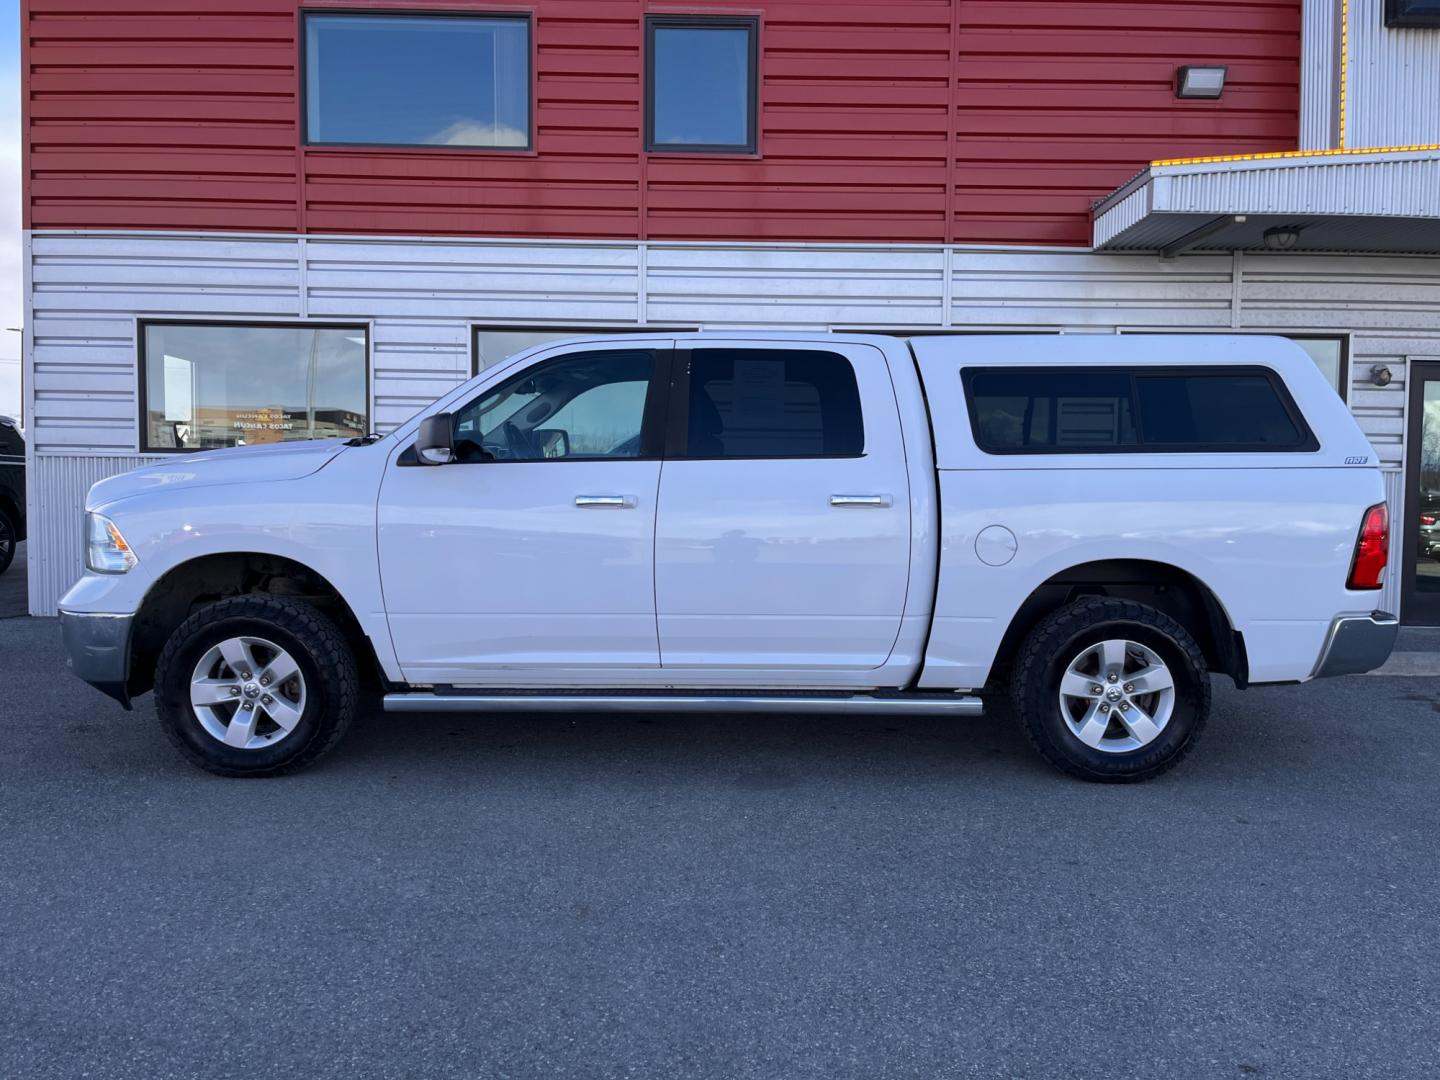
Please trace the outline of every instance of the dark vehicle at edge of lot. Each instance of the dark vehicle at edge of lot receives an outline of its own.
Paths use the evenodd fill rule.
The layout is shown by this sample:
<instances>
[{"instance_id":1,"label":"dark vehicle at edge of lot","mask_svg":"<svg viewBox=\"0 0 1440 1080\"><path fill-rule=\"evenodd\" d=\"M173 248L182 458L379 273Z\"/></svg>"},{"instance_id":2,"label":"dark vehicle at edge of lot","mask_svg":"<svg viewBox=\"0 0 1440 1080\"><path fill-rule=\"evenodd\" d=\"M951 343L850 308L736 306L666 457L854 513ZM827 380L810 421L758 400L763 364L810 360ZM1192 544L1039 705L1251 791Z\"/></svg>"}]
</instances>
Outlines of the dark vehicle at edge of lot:
<instances>
[{"instance_id":1,"label":"dark vehicle at edge of lot","mask_svg":"<svg viewBox=\"0 0 1440 1080\"><path fill-rule=\"evenodd\" d=\"M9 417L0 416L0 574L4 573L13 561L17 544L26 539L25 504L25 443L16 421Z\"/></svg>"}]
</instances>

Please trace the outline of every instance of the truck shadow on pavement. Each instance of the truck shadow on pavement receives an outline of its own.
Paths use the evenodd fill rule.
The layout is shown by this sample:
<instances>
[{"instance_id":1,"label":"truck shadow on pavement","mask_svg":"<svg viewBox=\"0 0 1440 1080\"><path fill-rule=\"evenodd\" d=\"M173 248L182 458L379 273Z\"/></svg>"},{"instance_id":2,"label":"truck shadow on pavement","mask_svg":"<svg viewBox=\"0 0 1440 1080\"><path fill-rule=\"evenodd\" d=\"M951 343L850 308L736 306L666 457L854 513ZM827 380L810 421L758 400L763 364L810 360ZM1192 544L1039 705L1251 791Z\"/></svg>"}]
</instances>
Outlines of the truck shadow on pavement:
<instances>
[{"instance_id":1,"label":"truck shadow on pavement","mask_svg":"<svg viewBox=\"0 0 1440 1080\"><path fill-rule=\"evenodd\" d=\"M667 717L618 714L543 715L520 713L386 715L372 710L361 715L336 749L313 769L280 782L366 783L367 778L412 777L473 791L487 786L524 784L550 789L579 784L711 784L763 793L855 782L870 788L966 784L983 790L1017 783L1104 790L1060 777L1032 751L1001 698L988 698L985 717L956 719L722 714ZM1437 680L1354 676L1305 685L1236 691L1223 677L1214 680L1215 712L1192 754L1158 784L1308 787L1353 783L1353 759L1337 747L1353 746L1359 717L1365 719L1366 773L1399 779L1437 765L1433 734ZM67 674L54 619L0 619L0 726L6 730L14 765L57 777L78 772L130 783L163 776L210 779L176 756L158 727L151 695L140 698L130 714Z\"/></svg>"},{"instance_id":2,"label":"truck shadow on pavement","mask_svg":"<svg viewBox=\"0 0 1440 1080\"><path fill-rule=\"evenodd\" d=\"M714 782L759 792L784 790L829 781L866 779L875 783L1012 783L1018 780L1070 784L1033 752L1004 701L988 700L985 717L960 719L748 716L742 713L668 717L617 714L543 715L519 713L386 715L375 710L360 717L335 752L318 768L348 773L371 770L390 773L420 770L457 779L525 777L538 783L601 782L638 777ZM1234 691L1217 701L1216 714L1193 756L1165 779L1219 773L1237 777L1256 770L1271 755L1286 755L1288 768L1310 769L1302 738L1245 721Z\"/></svg>"}]
</instances>

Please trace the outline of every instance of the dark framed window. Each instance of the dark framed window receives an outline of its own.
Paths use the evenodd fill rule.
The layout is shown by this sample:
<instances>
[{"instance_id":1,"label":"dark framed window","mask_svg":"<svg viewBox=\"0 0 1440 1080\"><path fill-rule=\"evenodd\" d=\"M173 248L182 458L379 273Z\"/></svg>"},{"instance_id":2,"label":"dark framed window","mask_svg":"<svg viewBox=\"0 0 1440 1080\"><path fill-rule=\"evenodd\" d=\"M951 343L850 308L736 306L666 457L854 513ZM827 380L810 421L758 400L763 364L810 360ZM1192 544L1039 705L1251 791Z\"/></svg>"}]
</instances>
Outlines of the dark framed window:
<instances>
[{"instance_id":1,"label":"dark framed window","mask_svg":"<svg viewBox=\"0 0 1440 1080\"><path fill-rule=\"evenodd\" d=\"M320 438L361 436L369 432L368 328L362 325L145 321L139 327L141 425L141 452L182 452Z\"/></svg>"},{"instance_id":2,"label":"dark framed window","mask_svg":"<svg viewBox=\"0 0 1440 1080\"><path fill-rule=\"evenodd\" d=\"M310 144L432 147L436 148L526 150L531 146L531 26L529 16L314 12L304 14L304 97L305 141Z\"/></svg>"},{"instance_id":3,"label":"dark framed window","mask_svg":"<svg viewBox=\"0 0 1440 1080\"><path fill-rule=\"evenodd\" d=\"M1049 367L967 368L961 372L976 443L984 452L996 454L1276 452L1310 452L1319 446L1280 379L1267 367L1124 367L1087 369Z\"/></svg>"},{"instance_id":4,"label":"dark framed window","mask_svg":"<svg viewBox=\"0 0 1440 1080\"><path fill-rule=\"evenodd\" d=\"M500 326L477 325L472 328L472 376L518 353L540 345L572 338L611 335L631 335L661 333L677 333L693 331L696 327L594 327L576 326L572 327L512 325Z\"/></svg>"},{"instance_id":5,"label":"dark framed window","mask_svg":"<svg viewBox=\"0 0 1440 1080\"><path fill-rule=\"evenodd\" d=\"M669 416L668 458L711 459L734 458L804 458L859 457L864 451L863 414L854 370L849 360L834 351L775 349L699 349L679 354Z\"/></svg>"},{"instance_id":6,"label":"dark framed window","mask_svg":"<svg viewBox=\"0 0 1440 1080\"><path fill-rule=\"evenodd\" d=\"M1385 25L1392 28L1431 27L1440 27L1440 0L1386 0L1385 13Z\"/></svg>"},{"instance_id":7,"label":"dark framed window","mask_svg":"<svg viewBox=\"0 0 1440 1080\"><path fill-rule=\"evenodd\" d=\"M648 151L755 153L757 149L758 19L754 17L701 17L656 15L646 17L645 124Z\"/></svg>"},{"instance_id":8,"label":"dark framed window","mask_svg":"<svg viewBox=\"0 0 1440 1080\"><path fill-rule=\"evenodd\" d=\"M471 400L455 413L455 455L461 463L500 461L531 462L562 460L652 459L660 456L660 420L668 377L668 350L642 349L586 350L551 358L519 372Z\"/></svg>"}]
</instances>

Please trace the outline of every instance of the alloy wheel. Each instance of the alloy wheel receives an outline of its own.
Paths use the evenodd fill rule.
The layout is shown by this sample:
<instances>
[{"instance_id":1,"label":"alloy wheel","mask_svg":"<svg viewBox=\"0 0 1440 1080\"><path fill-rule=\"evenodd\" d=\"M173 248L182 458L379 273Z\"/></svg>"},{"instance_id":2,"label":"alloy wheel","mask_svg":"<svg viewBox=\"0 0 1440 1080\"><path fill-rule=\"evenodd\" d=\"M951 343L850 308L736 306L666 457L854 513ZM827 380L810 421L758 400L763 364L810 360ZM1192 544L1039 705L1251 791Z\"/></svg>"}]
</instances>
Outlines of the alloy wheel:
<instances>
[{"instance_id":1,"label":"alloy wheel","mask_svg":"<svg viewBox=\"0 0 1440 1080\"><path fill-rule=\"evenodd\" d=\"M196 665L190 681L190 701L197 720L210 736L235 749L260 749L274 745L290 734L303 718L306 704L306 682L295 659L283 648L261 637L245 636L225 639L207 650Z\"/></svg>"},{"instance_id":2,"label":"alloy wheel","mask_svg":"<svg viewBox=\"0 0 1440 1080\"><path fill-rule=\"evenodd\" d=\"M1143 748L1156 740L1169 722L1174 710L1176 693L1173 675L1164 660L1153 650L1137 642L1124 639L1107 639L1084 648L1067 666L1059 687L1059 709L1068 729L1082 744L1104 753L1125 753Z\"/></svg>"}]
</instances>

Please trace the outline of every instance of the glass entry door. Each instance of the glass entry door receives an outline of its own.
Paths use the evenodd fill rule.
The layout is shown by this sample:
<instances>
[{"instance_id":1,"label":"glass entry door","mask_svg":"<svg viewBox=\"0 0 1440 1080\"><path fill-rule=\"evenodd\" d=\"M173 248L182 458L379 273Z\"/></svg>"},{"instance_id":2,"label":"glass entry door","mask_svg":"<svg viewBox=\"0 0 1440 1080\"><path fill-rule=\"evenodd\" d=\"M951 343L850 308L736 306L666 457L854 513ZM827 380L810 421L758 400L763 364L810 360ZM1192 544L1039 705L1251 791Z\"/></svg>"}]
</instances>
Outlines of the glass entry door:
<instances>
[{"instance_id":1,"label":"glass entry door","mask_svg":"<svg viewBox=\"0 0 1440 1080\"><path fill-rule=\"evenodd\" d=\"M1404 518L1400 525L1404 532L1404 547L1401 613L1406 624L1440 625L1440 358L1432 362L1412 362L1409 375L1408 468Z\"/></svg>"}]
</instances>

